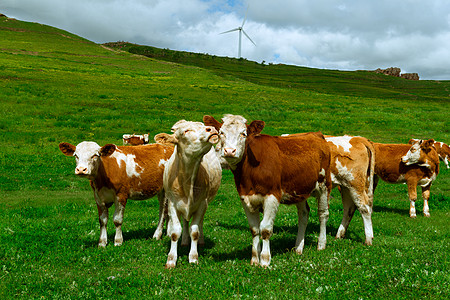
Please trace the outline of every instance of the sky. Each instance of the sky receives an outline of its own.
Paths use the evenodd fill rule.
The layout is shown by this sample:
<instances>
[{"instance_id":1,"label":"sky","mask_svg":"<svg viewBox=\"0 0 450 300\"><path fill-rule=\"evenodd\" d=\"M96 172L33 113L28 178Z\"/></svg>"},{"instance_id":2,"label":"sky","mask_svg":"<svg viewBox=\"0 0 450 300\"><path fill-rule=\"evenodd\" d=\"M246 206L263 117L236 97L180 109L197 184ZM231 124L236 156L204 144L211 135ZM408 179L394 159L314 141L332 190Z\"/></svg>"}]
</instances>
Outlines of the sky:
<instances>
[{"instance_id":1,"label":"sky","mask_svg":"<svg viewBox=\"0 0 450 300\"><path fill-rule=\"evenodd\" d=\"M222 56L238 57L239 32L221 33L241 26L246 15L244 29L256 46L243 35L241 50L243 58L260 63L279 63L324 69L345 70L374 70L378 68L399 67L403 73L418 73L421 79L436 80L450 80L450 2L445 0L228 0L19 0L0 0L0 13L24 21L36 22L60 28L98 43L123 41L163 48Z\"/></svg>"}]
</instances>

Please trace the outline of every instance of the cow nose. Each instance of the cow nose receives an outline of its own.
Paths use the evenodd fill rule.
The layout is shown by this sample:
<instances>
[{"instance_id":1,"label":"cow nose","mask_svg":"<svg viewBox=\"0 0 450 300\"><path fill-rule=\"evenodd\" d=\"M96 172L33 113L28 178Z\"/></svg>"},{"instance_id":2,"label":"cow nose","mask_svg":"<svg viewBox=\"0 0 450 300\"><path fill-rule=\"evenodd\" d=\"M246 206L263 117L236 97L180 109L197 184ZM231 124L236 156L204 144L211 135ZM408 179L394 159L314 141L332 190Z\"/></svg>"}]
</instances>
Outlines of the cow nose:
<instances>
[{"instance_id":1,"label":"cow nose","mask_svg":"<svg viewBox=\"0 0 450 300\"><path fill-rule=\"evenodd\" d=\"M236 149L230 148L224 148L224 156L227 157L235 157L236 153Z\"/></svg>"},{"instance_id":2,"label":"cow nose","mask_svg":"<svg viewBox=\"0 0 450 300\"><path fill-rule=\"evenodd\" d=\"M87 174L87 168L85 167L77 167L75 170L75 174L78 175L83 175Z\"/></svg>"},{"instance_id":3,"label":"cow nose","mask_svg":"<svg viewBox=\"0 0 450 300\"><path fill-rule=\"evenodd\" d=\"M407 163L408 161L408 160L407 156L402 156L401 160L402 160L403 163Z\"/></svg>"}]
</instances>

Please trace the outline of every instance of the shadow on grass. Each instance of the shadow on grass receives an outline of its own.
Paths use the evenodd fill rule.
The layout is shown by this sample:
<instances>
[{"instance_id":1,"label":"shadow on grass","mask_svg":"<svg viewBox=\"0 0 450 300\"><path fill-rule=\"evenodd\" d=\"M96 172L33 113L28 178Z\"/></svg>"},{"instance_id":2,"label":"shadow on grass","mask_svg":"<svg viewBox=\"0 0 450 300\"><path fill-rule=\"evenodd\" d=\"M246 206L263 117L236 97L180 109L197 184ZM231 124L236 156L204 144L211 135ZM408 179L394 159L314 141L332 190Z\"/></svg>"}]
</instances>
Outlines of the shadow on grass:
<instances>
[{"instance_id":1,"label":"shadow on grass","mask_svg":"<svg viewBox=\"0 0 450 300\"><path fill-rule=\"evenodd\" d=\"M398 214L399 215L408 215L409 217L409 207L404 208L406 209L400 208L387 207L383 206L375 205L373 207L373 212L376 213L382 212ZM408 206L407 203L406 206Z\"/></svg>"},{"instance_id":2,"label":"shadow on grass","mask_svg":"<svg viewBox=\"0 0 450 300\"><path fill-rule=\"evenodd\" d=\"M294 251L298 227L296 226L274 226L274 233L270 240L270 249L272 257L283 254L290 251ZM214 260L221 261L233 260L237 259L242 260L250 260L251 258L252 247L251 246L252 240L249 228L247 226L231 224L220 224L218 225L231 230L244 230L248 232L248 246L228 252L216 253L211 254ZM304 249L312 245L316 247L318 242L317 237L320 230L320 225L317 223L309 223L305 233L305 245ZM363 240L350 231L348 235L352 235L352 240L363 243ZM327 226L327 233L331 233L335 234L338 228ZM330 238L328 234L326 238Z\"/></svg>"}]
</instances>

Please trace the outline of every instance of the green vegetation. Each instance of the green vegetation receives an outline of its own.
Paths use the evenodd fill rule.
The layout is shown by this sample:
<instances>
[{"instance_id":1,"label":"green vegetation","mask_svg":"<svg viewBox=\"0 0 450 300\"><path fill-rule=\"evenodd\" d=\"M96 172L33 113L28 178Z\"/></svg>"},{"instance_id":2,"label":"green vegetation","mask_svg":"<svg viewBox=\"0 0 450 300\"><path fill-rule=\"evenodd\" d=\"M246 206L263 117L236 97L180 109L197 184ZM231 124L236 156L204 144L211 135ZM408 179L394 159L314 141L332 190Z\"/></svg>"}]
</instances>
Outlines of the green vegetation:
<instances>
[{"instance_id":1,"label":"green vegetation","mask_svg":"<svg viewBox=\"0 0 450 300\"><path fill-rule=\"evenodd\" d=\"M225 170L219 193L206 214L205 225L206 246L199 251L199 266L187 263L188 249L181 248L177 269L164 270L169 244L168 236L157 242L150 238L157 226L158 200L129 201L125 215L123 247L96 248L99 233L96 208L88 182L73 176L74 161L59 153L58 144L64 141L76 144L84 140L121 144L121 134L170 132L171 126L179 119L200 121L205 113L218 118L227 113L241 114L249 120L260 119L266 122L265 133L275 134L321 130L325 133L362 135L374 141L405 143L412 137L432 138L450 143L449 81L409 81L364 71L347 72L255 63L250 61L173 51L128 44L118 44L122 49L104 47L56 28L0 17L0 198L0 299L65 298L222 298L395 298L399 299L420 298L446 299L450 298L449 253L450 172L441 164L441 173L432 189L431 218L409 219L406 186L380 183L375 194L374 246L363 246L364 236L361 218L356 213L345 240L334 239L342 214L339 194L335 190L331 200L327 250L317 251L318 220L315 201L309 201L312 206L304 254L300 257L292 251L297 230L296 211L294 207L281 207L276 222L272 242L272 263L269 269L250 267L251 238L246 219L235 190L232 174ZM114 233L113 224L110 220L108 235L111 242Z\"/></svg>"}]
</instances>

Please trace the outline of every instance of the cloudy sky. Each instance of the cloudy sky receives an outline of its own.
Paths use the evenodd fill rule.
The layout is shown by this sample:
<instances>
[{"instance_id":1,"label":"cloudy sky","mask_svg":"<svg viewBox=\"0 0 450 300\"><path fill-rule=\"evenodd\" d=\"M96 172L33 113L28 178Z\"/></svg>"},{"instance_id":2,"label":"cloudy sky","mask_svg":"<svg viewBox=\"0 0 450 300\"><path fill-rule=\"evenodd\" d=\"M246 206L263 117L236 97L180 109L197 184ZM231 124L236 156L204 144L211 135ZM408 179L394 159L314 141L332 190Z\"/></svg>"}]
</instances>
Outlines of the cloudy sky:
<instances>
[{"instance_id":1,"label":"cloudy sky","mask_svg":"<svg viewBox=\"0 0 450 300\"><path fill-rule=\"evenodd\" d=\"M248 8L244 29L257 46L252 44L246 37L242 36L242 56L253 61L291 64L310 67L345 70L373 70L377 68L400 67L404 73L415 72L423 79L450 80L450 2L446 0L250 0L53 0L0 0L0 13L20 20L37 22L57 27L79 35L95 42L125 41L163 48L233 57L238 57L238 32L220 33L241 26Z\"/></svg>"}]
</instances>

